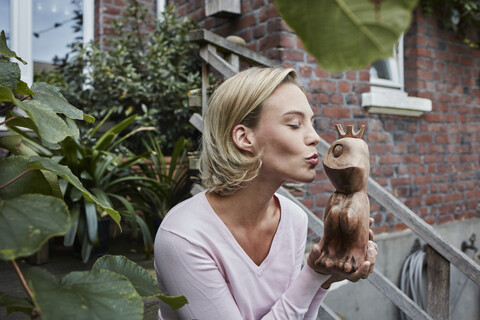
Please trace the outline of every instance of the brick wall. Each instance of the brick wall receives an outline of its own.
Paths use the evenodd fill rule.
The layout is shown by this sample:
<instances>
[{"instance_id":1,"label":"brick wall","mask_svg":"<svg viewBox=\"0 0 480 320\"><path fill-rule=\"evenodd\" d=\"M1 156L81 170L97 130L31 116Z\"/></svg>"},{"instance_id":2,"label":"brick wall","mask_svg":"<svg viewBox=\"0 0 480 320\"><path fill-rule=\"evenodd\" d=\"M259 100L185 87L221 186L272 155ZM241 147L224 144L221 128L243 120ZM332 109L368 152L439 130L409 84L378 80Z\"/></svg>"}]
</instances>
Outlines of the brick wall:
<instances>
[{"instance_id":1,"label":"brick wall","mask_svg":"<svg viewBox=\"0 0 480 320\"><path fill-rule=\"evenodd\" d=\"M119 19L119 17L122 13L128 2L127 0L95 0L95 20L94 35L95 41L97 41L101 44L103 48L108 48L109 44L108 39L115 35L112 20ZM149 10L148 19L155 19L156 15L156 0L137 0L141 3Z\"/></svg>"},{"instance_id":2,"label":"brick wall","mask_svg":"<svg viewBox=\"0 0 480 320\"><path fill-rule=\"evenodd\" d=\"M405 36L405 89L410 95L432 99L434 109L420 118L369 114L361 107L361 93L370 91L368 69L334 74L325 71L317 66L314 59L306 53L300 41L278 15L272 1L264 0L242 0L242 15L237 17L219 18L205 16L204 0L174 0L178 14L199 22L201 26L223 36L238 35L246 40L247 47L297 71L308 91L308 97L316 115L315 126L320 135L328 142L336 140L335 123L362 125L367 125L365 138L371 149L371 176L390 191L430 224L437 224L480 216L480 191L479 187L480 169L480 51L474 51L463 45L453 34L438 28L434 19L425 19L419 11L415 11L412 24ZM320 217L328 198L334 189L321 168L315 182L306 186L306 193L302 195L302 201ZM380 206L372 199L371 208L376 233L402 230L406 227L392 214Z\"/></svg>"}]
</instances>

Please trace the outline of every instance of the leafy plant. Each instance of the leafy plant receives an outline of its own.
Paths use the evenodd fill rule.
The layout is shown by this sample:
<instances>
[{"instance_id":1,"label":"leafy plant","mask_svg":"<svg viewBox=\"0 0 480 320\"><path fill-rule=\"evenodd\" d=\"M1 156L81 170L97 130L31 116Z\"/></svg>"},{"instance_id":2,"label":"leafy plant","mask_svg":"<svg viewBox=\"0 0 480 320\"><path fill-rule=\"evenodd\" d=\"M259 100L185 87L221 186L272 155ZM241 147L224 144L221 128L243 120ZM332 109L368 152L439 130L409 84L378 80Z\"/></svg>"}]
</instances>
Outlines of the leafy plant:
<instances>
[{"instance_id":1,"label":"leafy plant","mask_svg":"<svg viewBox=\"0 0 480 320\"><path fill-rule=\"evenodd\" d=\"M40 316L44 319L94 318L107 319L141 319L143 311L142 296L157 296L174 307L179 307L187 302L184 297L166 297L160 293L153 278L139 266L123 257L105 257L100 259L91 271L69 273L59 282L54 275L41 268L33 268L27 271L26 280L15 259L33 254L49 239L58 235L64 235L71 229L72 217L64 200L60 186L59 177L77 189L82 198L99 207L120 226L120 215L108 202L88 191L67 166L58 163L59 159L53 155L55 151L61 149L64 139L77 139L80 131L73 125L75 120L95 121L92 117L68 103L56 88L43 83L34 83L31 88L20 80L20 70L17 64L7 59L14 58L23 63L22 59L7 47L5 34L3 30L0 35L0 112L7 114L1 125L6 125L10 134L0 138L0 148L7 150L7 156L0 157L0 254L0 259L11 262L27 293L29 298L12 297L0 291L0 305L10 312L19 311L35 317Z\"/></svg>"},{"instance_id":2,"label":"leafy plant","mask_svg":"<svg viewBox=\"0 0 480 320\"><path fill-rule=\"evenodd\" d=\"M168 7L157 21L148 17L148 11L138 0L129 0L121 19L113 21L116 36L111 37L106 48L95 42L85 47L77 44L60 67L59 71L67 85L62 88L62 92L69 101L97 117L102 118L108 111L113 110L112 120L122 119L132 114L138 114L136 121L137 126L152 126L158 128L163 150L169 153L173 150L173 142L182 136L195 138L197 134L188 121L193 111L188 106L187 91L200 87L200 61L198 57L196 45L188 41L188 32L196 26L189 20L180 20L173 14L173 7ZM147 136L141 134L129 140L128 147L135 152L139 152L138 148L142 146L141 140Z\"/></svg>"},{"instance_id":3,"label":"leafy plant","mask_svg":"<svg viewBox=\"0 0 480 320\"><path fill-rule=\"evenodd\" d=\"M329 71L334 72L363 68L374 61L387 58L392 56L393 48L400 36L410 24L412 12L418 0L381 0L317 1L301 0L297 1L277 0L275 6L283 18L301 39L306 49L314 56L321 67Z\"/></svg>"},{"instance_id":4,"label":"leafy plant","mask_svg":"<svg viewBox=\"0 0 480 320\"><path fill-rule=\"evenodd\" d=\"M110 112L96 128L90 129L82 139L68 137L62 142L60 152L62 158L59 162L70 168L75 175L79 177L82 183L92 194L110 204L117 209L121 216L125 217L131 228L132 233L135 239L138 233L138 226L142 232L147 256L152 250L152 237L145 222L137 215L133 206L123 193L130 188L130 184L135 181L145 181L152 180L146 176L130 175L129 169L144 157L148 157L149 152L138 155L129 153L121 144L138 132L155 129L150 127L138 128L122 136L122 132L130 126L135 119L136 115L128 117L108 130L95 142L94 135L102 126L108 118ZM77 236L81 246L81 254L83 262L87 261L99 239L99 231L98 226L99 220L106 216L105 212L100 208L82 198L77 189L65 184L64 192L66 201L73 214L73 222L69 231L65 237L64 242L65 246L71 246Z\"/></svg>"},{"instance_id":5,"label":"leafy plant","mask_svg":"<svg viewBox=\"0 0 480 320\"><path fill-rule=\"evenodd\" d=\"M480 47L480 36L479 32L480 26L480 2L473 0L420 0L420 5L425 16L432 16L435 12L435 17L439 20L442 26L455 32L459 37L463 38L464 42L472 48L479 49Z\"/></svg>"},{"instance_id":6,"label":"leafy plant","mask_svg":"<svg viewBox=\"0 0 480 320\"><path fill-rule=\"evenodd\" d=\"M188 178L189 174L189 168L187 158L187 152L191 144L190 140L181 137L176 141L170 157L165 157L161 149L161 144L158 138L148 134L148 139L144 141L145 148L150 152L149 158L137 163L137 174L153 178L148 180L144 180L136 184L134 188L129 188L130 192L128 196L131 200L136 210L141 212L153 235L156 231L156 227L170 209L177 204L186 199L190 196L191 183Z\"/></svg>"}]
</instances>

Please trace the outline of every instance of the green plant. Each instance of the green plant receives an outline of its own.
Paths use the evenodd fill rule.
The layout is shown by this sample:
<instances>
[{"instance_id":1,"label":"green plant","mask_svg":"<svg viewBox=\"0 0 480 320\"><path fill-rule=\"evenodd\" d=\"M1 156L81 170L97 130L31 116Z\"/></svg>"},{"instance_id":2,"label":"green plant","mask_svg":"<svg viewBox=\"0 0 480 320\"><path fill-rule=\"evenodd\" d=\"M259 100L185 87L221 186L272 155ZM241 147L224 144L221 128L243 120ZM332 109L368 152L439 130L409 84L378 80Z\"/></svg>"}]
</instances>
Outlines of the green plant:
<instances>
[{"instance_id":1,"label":"green plant","mask_svg":"<svg viewBox=\"0 0 480 320\"><path fill-rule=\"evenodd\" d=\"M120 226L120 214L106 201L96 196L87 189L68 167L58 163L59 158L54 155L55 150L61 149L62 142L66 139L79 137L79 131L73 124L75 120L95 121L92 117L68 103L56 88L44 83L34 83L31 88L20 80L20 70L17 64L7 59L14 58L23 63L22 59L7 47L5 35L3 30L0 35L0 113L6 113L5 119L0 125L7 125L9 134L0 138L0 148L6 149L6 156L0 156L0 253L0 260L11 262L27 292L28 298L13 297L0 292L0 306L6 308L8 312L21 311L33 317L40 316L44 319L96 318L101 319L143 319L143 297L156 296L177 308L186 303L185 297L167 297L160 292L154 280L147 271L125 257L111 256L100 258L90 272L70 272L59 282L54 275L41 268L30 268L24 275L18 267L15 259L28 256L38 251L44 243L54 236L66 234L71 228L72 218L61 192L59 177L77 189L82 198L98 206Z\"/></svg>"},{"instance_id":2,"label":"green plant","mask_svg":"<svg viewBox=\"0 0 480 320\"><path fill-rule=\"evenodd\" d=\"M61 92L74 104L96 117L102 118L108 111L113 109L112 119L121 119L131 114L139 114L136 120L137 126L152 126L158 128L163 150L169 153L173 150L173 143L181 136L196 138L197 133L189 123L193 110L188 107L187 91L200 87L200 61L198 57L196 45L188 41L188 32L196 26L189 20L180 20L174 15L172 7L167 8L158 20L151 19L148 15L148 10L136 0L129 0L121 19L114 21L114 29L116 36L110 37L108 47L104 48L95 42L85 47L77 44L58 70L67 84ZM146 136L141 134L131 139L128 147L137 153L137 148L142 146L141 140Z\"/></svg>"},{"instance_id":3,"label":"green plant","mask_svg":"<svg viewBox=\"0 0 480 320\"><path fill-rule=\"evenodd\" d=\"M442 26L455 32L467 44L472 48L479 49L480 47L480 36L479 32L480 26L480 1L476 0L420 0L420 5L425 16L432 16L435 12L435 17L439 20Z\"/></svg>"},{"instance_id":4,"label":"green plant","mask_svg":"<svg viewBox=\"0 0 480 320\"><path fill-rule=\"evenodd\" d=\"M150 152L149 158L137 163L137 174L149 177L153 179L141 181L141 183L136 183L135 188L130 188L128 195L134 205L136 210L142 212L145 220L149 227L153 235L156 230L156 226L164 217L169 210L174 206L190 196L191 183L188 178L189 172L189 168L187 158L187 152L191 144L190 140L181 137L176 141L170 157L165 157L161 149L161 144L158 138L148 134L148 139L144 141L145 148Z\"/></svg>"},{"instance_id":5,"label":"green plant","mask_svg":"<svg viewBox=\"0 0 480 320\"><path fill-rule=\"evenodd\" d=\"M148 157L148 152L138 155L133 154L124 148L121 143L139 132L155 129L150 127L138 128L122 136L122 132L128 128L134 121L137 115L132 115L109 129L95 141L94 134L100 130L110 114L110 112L100 123L97 127L90 130L81 138L67 137L61 144L60 154L62 157L59 163L67 166L80 180L87 190L113 207L125 218L129 225L134 238L138 237L137 227L141 230L147 255L152 252L152 237L145 222L137 215L133 206L123 194L127 192L135 181L146 182L151 179L146 176L130 175L131 171L129 169L144 157ZM64 192L65 200L72 213L73 222L69 231L65 237L64 243L67 247L73 245L76 235L81 245L81 254L83 262L87 261L99 239L99 231L98 226L99 220L106 217L105 211L82 198L77 189L69 185L65 185Z\"/></svg>"}]
</instances>

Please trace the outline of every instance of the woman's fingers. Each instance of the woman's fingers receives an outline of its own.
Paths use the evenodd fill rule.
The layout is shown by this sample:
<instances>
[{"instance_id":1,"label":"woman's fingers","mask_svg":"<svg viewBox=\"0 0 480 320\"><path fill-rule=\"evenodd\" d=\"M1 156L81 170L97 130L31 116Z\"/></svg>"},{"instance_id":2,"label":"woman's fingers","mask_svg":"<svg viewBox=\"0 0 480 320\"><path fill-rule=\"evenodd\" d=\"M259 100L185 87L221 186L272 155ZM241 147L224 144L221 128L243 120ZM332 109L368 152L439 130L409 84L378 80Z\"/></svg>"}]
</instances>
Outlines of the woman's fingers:
<instances>
[{"instance_id":1,"label":"woman's fingers","mask_svg":"<svg viewBox=\"0 0 480 320\"><path fill-rule=\"evenodd\" d=\"M378 253L378 247L376 243L372 241L369 241L367 249L367 261L371 262L370 263L369 271L368 274L372 273L373 271L376 260Z\"/></svg>"}]
</instances>

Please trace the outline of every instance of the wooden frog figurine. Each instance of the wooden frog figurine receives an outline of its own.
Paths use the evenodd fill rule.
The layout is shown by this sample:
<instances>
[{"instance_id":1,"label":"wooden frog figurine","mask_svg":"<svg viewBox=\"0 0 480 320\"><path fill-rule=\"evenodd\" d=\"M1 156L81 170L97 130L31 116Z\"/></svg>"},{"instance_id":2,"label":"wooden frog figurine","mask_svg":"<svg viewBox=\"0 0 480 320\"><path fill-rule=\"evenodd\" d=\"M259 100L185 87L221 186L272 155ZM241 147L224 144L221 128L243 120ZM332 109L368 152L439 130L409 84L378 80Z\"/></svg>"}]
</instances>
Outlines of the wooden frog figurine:
<instances>
[{"instance_id":1,"label":"wooden frog figurine","mask_svg":"<svg viewBox=\"0 0 480 320\"><path fill-rule=\"evenodd\" d=\"M362 138L365 127L363 125L358 132L354 132L353 125L348 125L346 134L341 125L337 123L336 128L340 138L332 144L323 160L323 165L327 175L336 190L330 197L326 206L324 216L324 240L319 257L315 263L328 268L334 267L348 273L356 271L365 260L369 236L370 203L366 190L370 170L368 145Z\"/></svg>"}]
</instances>

